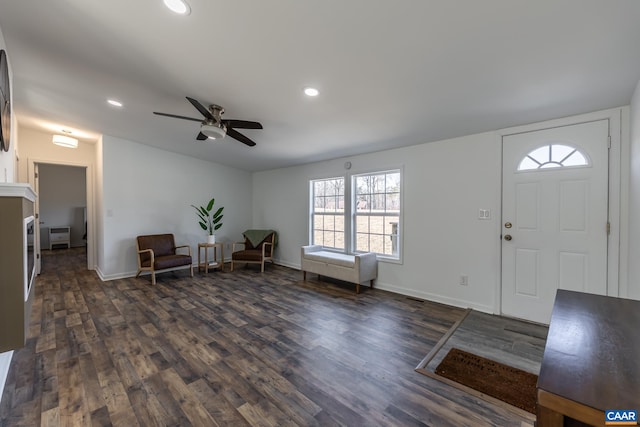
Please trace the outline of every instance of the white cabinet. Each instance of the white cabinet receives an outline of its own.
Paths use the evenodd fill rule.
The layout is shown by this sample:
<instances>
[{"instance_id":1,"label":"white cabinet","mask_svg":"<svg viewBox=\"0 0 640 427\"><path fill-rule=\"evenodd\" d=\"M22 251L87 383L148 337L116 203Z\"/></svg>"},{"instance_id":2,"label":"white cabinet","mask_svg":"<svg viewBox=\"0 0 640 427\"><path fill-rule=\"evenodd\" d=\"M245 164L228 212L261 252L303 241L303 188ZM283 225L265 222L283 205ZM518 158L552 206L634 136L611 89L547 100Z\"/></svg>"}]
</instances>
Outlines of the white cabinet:
<instances>
[{"instance_id":1,"label":"white cabinet","mask_svg":"<svg viewBox=\"0 0 640 427\"><path fill-rule=\"evenodd\" d=\"M70 249L70 226L57 226L55 227L49 227L49 248L51 251L54 245L58 245L65 244Z\"/></svg>"}]
</instances>

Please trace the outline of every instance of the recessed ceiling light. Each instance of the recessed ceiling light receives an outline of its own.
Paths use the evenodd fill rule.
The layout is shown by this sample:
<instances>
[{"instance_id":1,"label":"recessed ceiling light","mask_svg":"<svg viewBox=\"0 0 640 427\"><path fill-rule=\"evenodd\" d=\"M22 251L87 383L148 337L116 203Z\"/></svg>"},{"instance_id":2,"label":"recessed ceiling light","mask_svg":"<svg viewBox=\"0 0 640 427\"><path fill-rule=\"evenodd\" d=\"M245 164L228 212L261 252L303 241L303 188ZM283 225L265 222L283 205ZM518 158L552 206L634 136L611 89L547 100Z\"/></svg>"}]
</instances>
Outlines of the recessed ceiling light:
<instances>
[{"instance_id":1,"label":"recessed ceiling light","mask_svg":"<svg viewBox=\"0 0 640 427\"><path fill-rule=\"evenodd\" d=\"M177 14L184 15L190 15L191 10L187 2L183 0L164 0L164 4L172 11Z\"/></svg>"},{"instance_id":2,"label":"recessed ceiling light","mask_svg":"<svg viewBox=\"0 0 640 427\"><path fill-rule=\"evenodd\" d=\"M309 96L310 97L314 97L319 95L319 93L318 89L311 87L306 87L304 90L305 95Z\"/></svg>"},{"instance_id":3,"label":"recessed ceiling light","mask_svg":"<svg viewBox=\"0 0 640 427\"><path fill-rule=\"evenodd\" d=\"M122 107L123 105L122 103L116 100L112 99L108 99L107 102L111 105L117 107Z\"/></svg>"}]
</instances>

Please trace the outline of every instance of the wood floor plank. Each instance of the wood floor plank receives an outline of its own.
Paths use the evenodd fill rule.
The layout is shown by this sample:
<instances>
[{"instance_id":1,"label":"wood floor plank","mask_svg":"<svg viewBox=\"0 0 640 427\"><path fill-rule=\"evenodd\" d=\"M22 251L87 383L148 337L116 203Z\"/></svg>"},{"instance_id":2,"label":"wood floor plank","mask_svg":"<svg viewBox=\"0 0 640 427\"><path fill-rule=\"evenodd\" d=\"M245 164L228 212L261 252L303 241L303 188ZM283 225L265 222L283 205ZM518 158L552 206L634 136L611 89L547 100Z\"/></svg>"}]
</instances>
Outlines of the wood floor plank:
<instances>
[{"instance_id":1,"label":"wood floor plank","mask_svg":"<svg viewBox=\"0 0 640 427\"><path fill-rule=\"evenodd\" d=\"M92 427L109 427L113 425L110 418L108 408L105 406L102 407L95 410L91 413L91 423Z\"/></svg>"},{"instance_id":2,"label":"wood floor plank","mask_svg":"<svg viewBox=\"0 0 640 427\"><path fill-rule=\"evenodd\" d=\"M465 310L369 288L356 296L351 285L335 282L302 281L301 272L271 264L263 274L253 267L197 274L192 279L185 270L159 274L153 287L148 276L102 282L93 271L87 271L83 248L43 251L43 273L38 277L27 345L14 353L0 408L0 426L69 425L118 426L400 426L454 426L467 425L532 426L531 420L415 372L414 368L461 316ZM522 339L514 350L523 353L536 351L532 340Z\"/></svg>"},{"instance_id":3,"label":"wood floor plank","mask_svg":"<svg viewBox=\"0 0 640 427\"><path fill-rule=\"evenodd\" d=\"M78 358L74 357L59 362L57 366L58 370L59 386L59 414L61 426L90 426L91 422L90 413L86 397L82 374L81 372Z\"/></svg>"},{"instance_id":4,"label":"wood floor plank","mask_svg":"<svg viewBox=\"0 0 640 427\"><path fill-rule=\"evenodd\" d=\"M279 410L297 425L307 425L322 409L310 399L298 391L291 383L281 376L281 374L271 369L259 360L255 358L234 359L230 358L228 361L234 363L230 366L237 372L241 372L245 379L253 385L257 392L275 403ZM279 405L280 402L286 402L286 405Z\"/></svg>"},{"instance_id":5,"label":"wood floor plank","mask_svg":"<svg viewBox=\"0 0 640 427\"><path fill-rule=\"evenodd\" d=\"M92 413L102 407L106 406L95 365L93 360L93 356L91 353L85 354L79 356L79 366L85 395L85 399L88 406L88 410Z\"/></svg>"},{"instance_id":6,"label":"wood floor plank","mask_svg":"<svg viewBox=\"0 0 640 427\"><path fill-rule=\"evenodd\" d=\"M176 401L178 401L182 409L186 416L190 421L192 425L205 427L215 425L215 422L205 408L180 377L173 369L168 369L160 373L170 392Z\"/></svg>"},{"instance_id":7,"label":"wood floor plank","mask_svg":"<svg viewBox=\"0 0 640 427\"><path fill-rule=\"evenodd\" d=\"M266 400L262 400L256 404L246 403L239 408L238 409L245 419L253 426L269 427L292 426L300 425L289 418L270 402Z\"/></svg>"},{"instance_id":8,"label":"wood floor plank","mask_svg":"<svg viewBox=\"0 0 640 427\"><path fill-rule=\"evenodd\" d=\"M44 411L43 410L40 427L57 427L60 425L59 408L55 407L48 410Z\"/></svg>"},{"instance_id":9,"label":"wood floor plank","mask_svg":"<svg viewBox=\"0 0 640 427\"><path fill-rule=\"evenodd\" d=\"M115 368L109 369L111 370L98 372L98 377L103 393L103 398L106 403L111 422L115 425L127 425L134 426L139 425L132 407L131 406L128 394Z\"/></svg>"},{"instance_id":10,"label":"wood floor plank","mask_svg":"<svg viewBox=\"0 0 640 427\"><path fill-rule=\"evenodd\" d=\"M40 376L40 382L42 385L41 410L43 413L51 409L57 408L59 405L58 380L57 368L56 351L52 349L45 352L38 353L37 356L41 365L42 369Z\"/></svg>"},{"instance_id":11,"label":"wood floor plank","mask_svg":"<svg viewBox=\"0 0 640 427\"><path fill-rule=\"evenodd\" d=\"M238 427L250 425L231 403L220 391L216 391L209 385L207 381L202 378L189 384L189 388L207 410L217 425L222 426L234 426Z\"/></svg>"},{"instance_id":12,"label":"wood floor plank","mask_svg":"<svg viewBox=\"0 0 640 427\"><path fill-rule=\"evenodd\" d=\"M41 330L41 334L36 335L37 337L36 353L44 352L48 350L55 349L56 345L55 326L55 321L51 313L51 317L44 321L44 326Z\"/></svg>"},{"instance_id":13,"label":"wood floor plank","mask_svg":"<svg viewBox=\"0 0 640 427\"><path fill-rule=\"evenodd\" d=\"M140 415L140 406L145 405L150 414L148 416L144 415L138 417L142 425L149 424L146 420L153 420L150 424L167 425L176 426L190 426L191 424L179 403L172 395L166 383L162 377L161 372L148 378L143 382L144 386L144 390L150 398L151 406L145 402L144 395L140 394L140 399L134 394L132 401ZM137 388L132 391L137 392Z\"/></svg>"}]
</instances>

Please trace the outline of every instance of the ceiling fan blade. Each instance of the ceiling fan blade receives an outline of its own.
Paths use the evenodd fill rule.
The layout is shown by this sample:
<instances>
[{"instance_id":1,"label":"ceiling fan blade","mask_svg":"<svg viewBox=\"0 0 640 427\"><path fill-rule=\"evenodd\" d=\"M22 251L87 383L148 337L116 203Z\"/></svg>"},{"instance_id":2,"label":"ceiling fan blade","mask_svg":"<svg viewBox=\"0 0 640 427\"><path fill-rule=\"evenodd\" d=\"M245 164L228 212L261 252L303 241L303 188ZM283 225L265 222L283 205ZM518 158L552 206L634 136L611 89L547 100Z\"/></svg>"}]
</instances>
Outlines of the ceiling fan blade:
<instances>
[{"instance_id":1,"label":"ceiling fan blade","mask_svg":"<svg viewBox=\"0 0 640 427\"><path fill-rule=\"evenodd\" d=\"M186 97L187 100L205 117L210 120L215 120L214 116L210 113L208 109L204 107L201 103L194 99L189 97Z\"/></svg>"},{"instance_id":2,"label":"ceiling fan blade","mask_svg":"<svg viewBox=\"0 0 640 427\"><path fill-rule=\"evenodd\" d=\"M227 128L227 136L229 136L251 147L256 145L256 143L244 135L240 133L232 128Z\"/></svg>"},{"instance_id":3,"label":"ceiling fan blade","mask_svg":"<svg viewBox=\"0 0 640 427\"><path fill-rule=\"evenodd\" d=\"M203 140L207 140L208 138L207 136L200 132L197 136L196 139L201 141Z\"/></svg>"},{"instance_id":4,"label":"ceiling fan blade","mask_svg":"<svg viewBox=\"0 0 640 427\"><path fill-rule=\"evenodd\" d=\"M226 119L221 121L228 127L243 129L263 129L263 126L258 122L249 121L241 120Z\"/></svg>"},{"instance_id":5,"label":"ceiling fan blade","mask_svg":"<svg viewBox=\"0 0 640 427\"><path fill-rule=\"evenodd\" d=\"M171 114L158 112L154 112L154 114L164 116L181 119L194 121L201 122L202 122L202 119L193 118L189 117L182 116Z\"/></svg>"}]
</instances>

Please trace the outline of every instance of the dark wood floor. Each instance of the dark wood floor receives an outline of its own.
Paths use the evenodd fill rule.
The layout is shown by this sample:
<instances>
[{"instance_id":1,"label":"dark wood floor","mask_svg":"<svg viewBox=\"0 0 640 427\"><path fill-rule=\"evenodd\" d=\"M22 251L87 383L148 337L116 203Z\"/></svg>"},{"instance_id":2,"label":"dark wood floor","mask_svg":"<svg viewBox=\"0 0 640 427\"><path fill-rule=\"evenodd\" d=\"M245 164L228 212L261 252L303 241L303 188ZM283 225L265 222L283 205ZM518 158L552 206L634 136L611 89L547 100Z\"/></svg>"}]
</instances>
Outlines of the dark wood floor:
<instances>
[{"instance_id":1,"label":"dark wood floor","mask_svg":"<svg viewBox=\"0 0 640 427\"><path fill-rule=\"evenodd\" d=\"M182 426L250 425L261 426L311 425L384 426L519 426L532 424L506 409L493 405L413 371L420 361L462 314L463 310L366 288L356 296L351 285L329 285L318 281L301 282L301 272L271 265L263 275L255 268L196 275L192 280L185 271L158 275L158 284L153 288L148 277L101 282L94 272L86 271L83 251L62 249L47 253L43 260L43 273L38 279L27 347L15 352L0 407L1 426L163 425Z\"/></svg>"}]
</instances>

